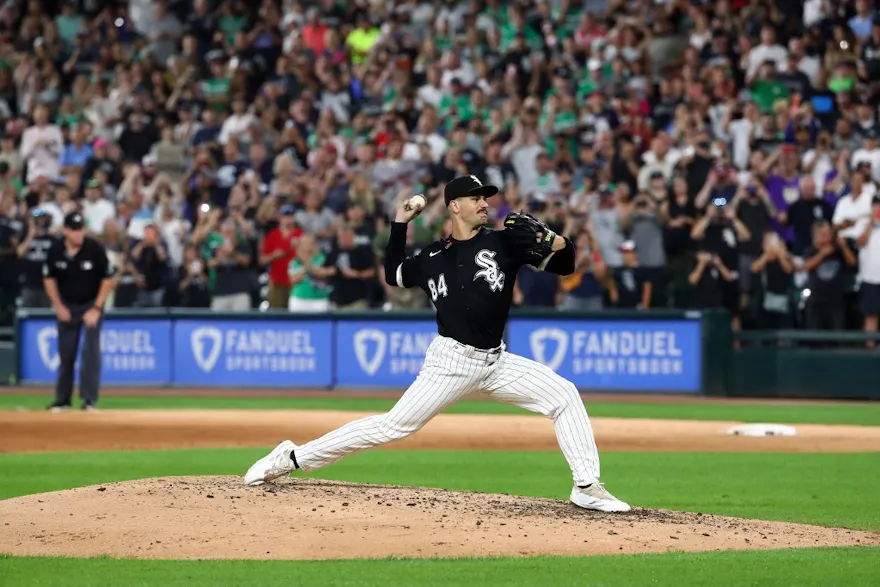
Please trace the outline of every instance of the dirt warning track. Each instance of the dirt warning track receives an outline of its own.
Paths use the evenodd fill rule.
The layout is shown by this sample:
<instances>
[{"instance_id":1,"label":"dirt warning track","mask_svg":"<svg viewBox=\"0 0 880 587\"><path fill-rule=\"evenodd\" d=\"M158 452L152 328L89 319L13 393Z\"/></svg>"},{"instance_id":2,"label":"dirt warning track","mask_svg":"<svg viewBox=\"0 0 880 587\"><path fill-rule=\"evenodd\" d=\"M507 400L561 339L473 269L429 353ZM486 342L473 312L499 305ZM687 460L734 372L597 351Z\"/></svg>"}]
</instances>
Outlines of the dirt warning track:
<instances>
[{"instance_id":1,"label":"dirt warning track","mask_svg":"<svg viewBox=\"0 0 880 587\"><path fill-rule=\"evenodd\" d=\"M0 412L0 453L62 451L257 447L270 446L285 438L302 443L368 414L348 411L290 410L193 410L165 411L106 410L92 413ZM880 452L880 427L795 425L797 436L757 438L727 435L727 431L738 422L596 418L593 423L599 449L603 451L680 452ZM552 422L539 416L440 414L410 438L386 446L394 449L558 450Z\"/></svg>"}]
</instances>

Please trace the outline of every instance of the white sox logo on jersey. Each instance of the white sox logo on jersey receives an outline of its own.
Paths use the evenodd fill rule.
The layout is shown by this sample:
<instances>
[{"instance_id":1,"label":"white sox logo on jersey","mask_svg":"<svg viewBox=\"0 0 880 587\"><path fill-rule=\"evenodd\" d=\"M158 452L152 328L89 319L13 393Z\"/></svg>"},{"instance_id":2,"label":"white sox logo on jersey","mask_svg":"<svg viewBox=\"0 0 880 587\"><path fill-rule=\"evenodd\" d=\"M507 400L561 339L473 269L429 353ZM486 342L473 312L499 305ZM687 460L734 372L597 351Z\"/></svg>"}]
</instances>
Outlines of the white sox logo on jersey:
<instances>
[{"instance_id":1,"label":"white sox logo on jersey","mask_svg":"<svg viewBox=\"0 0 880 587\"><path fill-rule=\"evenodd\" d=\"M499 268L498 264L494 259L496 252L484 249L475 254L475 263L483 269L476 272L473 279L475 281L479 278L485 279L492 291L501 291L504 287L505 274Z\"/></svg>"}]
</instances>

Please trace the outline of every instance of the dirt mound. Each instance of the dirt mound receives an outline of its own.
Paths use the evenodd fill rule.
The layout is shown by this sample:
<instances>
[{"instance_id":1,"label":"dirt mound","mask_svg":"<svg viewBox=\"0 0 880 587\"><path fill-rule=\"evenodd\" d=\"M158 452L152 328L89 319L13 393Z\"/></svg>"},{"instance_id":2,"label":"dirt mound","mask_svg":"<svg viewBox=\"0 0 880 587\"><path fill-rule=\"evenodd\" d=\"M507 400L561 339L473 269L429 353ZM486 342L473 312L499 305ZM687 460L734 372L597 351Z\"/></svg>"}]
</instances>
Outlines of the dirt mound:
<instances>
[{"instance_id":1,"label":"dirt mound","mask_svg":"<svg viewBox=\"0 0 880 587\"><path fill-rule=\"evenodd\" d=\"M214 410L146 411L110 410L93 413L74 412L62 413L0 411L0 429L4 430L0 452L19 452L201 448L223 448L273 445L285 437L301 444L369 413L314 410ZM727 435L727 430L739 422L595 418L593 425L600 451L679 452L880 452L880 427L849 426L796 425L797 437L747 437ZM413 436L387 446L392 449L559 450L551 420L539 416L525 415L474 415L440 414Z\"/></svg>"},{"instance_id":2,"label":"dirt mound","mask_svg":"<svg viewBox=\"0 0 880 587\"><path fill-rule=\"evenodd\" d=\"M474 557L508 555L583 555L730 549L758 549L819 546L880 545L880 534L858 531L637 508L629 514L606 514L583 510L561 500L300 479L258 488L245 488L238 477L182 477L143 480L26 496L0 502L0 553L23 555L56 555L186 559L322 559L384 557Z\"/></svg>"}]
</instances>

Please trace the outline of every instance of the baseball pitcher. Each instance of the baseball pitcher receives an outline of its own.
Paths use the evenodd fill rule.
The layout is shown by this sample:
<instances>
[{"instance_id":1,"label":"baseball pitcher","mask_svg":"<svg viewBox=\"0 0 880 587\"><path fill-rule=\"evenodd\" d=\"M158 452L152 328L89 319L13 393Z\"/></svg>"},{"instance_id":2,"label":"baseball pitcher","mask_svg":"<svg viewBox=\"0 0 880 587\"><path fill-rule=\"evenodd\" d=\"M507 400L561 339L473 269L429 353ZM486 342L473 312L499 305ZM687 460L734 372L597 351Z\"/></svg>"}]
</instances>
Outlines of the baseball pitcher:
<instances>
[{"instance_id":1,"label":"baseball pitcher","mask_svg":"<svg viewBox=\"0 0 880 587\"><path fill-rule=\"evenodd\" d=\"M505 218L503 231L488 229L488 198L499 193L496 186L482 184L475 175L458 177L445 186L444 199L452 220L452 235L430 245L411 258L405 254L407 223L420 214L426 204L424 196L416 195L400 208L392 225L385 258L385 276L389 284L404 288L421 287L431 298L437 310L438 335L427 350L423 367L411 386L388 413L359 419L299 447L287 439L248 469L243 481L249 486L261 485L297 470L307 472L324 467L354 452L398 440L413 434L446 407L472 393L483 393L493 398L552 418L558 442L572 472L574 485L569 499L580 507L608 512L629 512L630 506L609 493L599 481L599 459L590 421L575 386L544 365L506 351L502 338L511 305L515 279L519 268L525 263L562 276L572 273L575 263L574 244L527 214L511 213Z\"/></svg>"}]
</instances>

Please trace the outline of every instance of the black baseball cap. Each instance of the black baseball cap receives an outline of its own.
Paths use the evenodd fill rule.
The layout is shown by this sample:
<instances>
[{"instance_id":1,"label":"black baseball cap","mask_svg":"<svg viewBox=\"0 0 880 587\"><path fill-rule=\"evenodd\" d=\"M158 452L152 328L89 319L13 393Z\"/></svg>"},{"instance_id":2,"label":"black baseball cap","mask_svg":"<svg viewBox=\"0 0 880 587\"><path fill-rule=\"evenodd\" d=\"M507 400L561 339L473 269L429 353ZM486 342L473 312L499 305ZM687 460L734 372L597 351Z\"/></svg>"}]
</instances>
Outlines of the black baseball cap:
<instances>
[{"instance_id":1,"label":"black baseball cap","mask_svg":"<svg viewBox=\"0 0 880 587\"><path fill-rule=\"evenodd\" d=\"M84 220L82 214L79 212L71 212L66 215L64 219L64 227L71 230L80 230L84 228Z\"/></svg>"},{"instance_id":2,"label":"black baseball cap","mask_svg":"<svg viewBox=\"0 0 880 587\"><path fill-rule=\"evenodd\" d=\"M447 183L444 190L444 199L447 207L451 201L459 198L477 195L481 195L487 198L491 197L497 194L499 190L496 186L490 185L485 185L473 174L468 176L460 176Z\"/></svg>"}]
</instances>

